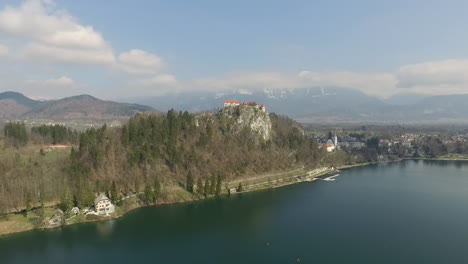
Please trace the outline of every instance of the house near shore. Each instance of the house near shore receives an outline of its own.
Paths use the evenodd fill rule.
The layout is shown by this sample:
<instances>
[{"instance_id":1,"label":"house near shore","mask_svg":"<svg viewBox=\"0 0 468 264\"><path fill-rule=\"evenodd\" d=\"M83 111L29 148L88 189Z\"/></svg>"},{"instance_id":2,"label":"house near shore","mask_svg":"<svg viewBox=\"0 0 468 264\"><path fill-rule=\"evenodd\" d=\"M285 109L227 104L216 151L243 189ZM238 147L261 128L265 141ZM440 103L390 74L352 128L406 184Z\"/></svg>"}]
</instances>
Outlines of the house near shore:
<instances>
[{"instance_id":1,"label":"house near shore","mask_svg":"<svg viewBox=\"0 0 468 264\"><path fill-rule=\"evenodd\" d=\"M335 145L331 144L324 144L321 146L325 149L326 149L327 152L333 152L335 149L336 148Z\"/></svg>"},{"instance_id":2,"label":"house near shore","mask_svg":"<svg viewBox=\"0 0 468 264\"><path fill-rule=\"evenodd\" d=\"M106 195L102 194L95 199L94 204L95 210L98 215L107 215L111 214L115 212L115 207L112 203L112 202Z\"/></svg>"},{"instance_id":3,"label":"house near shore","mask_svg":"<svg viewBox=\"0 0 468 264\"><path fill-rule=\"evenodd\" d=\"M74 216L79 214L80 213L80 209L77 207L73 207L70 212L71 212L71 215Z\"/></svg>"},{"instance_id":4,"label":"house near shore","mask_svg":"<svg viewBox=\"0 0 468 264\"><path fill-rule=\"evenodd\" d=\"M64 223L65 216L64 212L62 210L58 209L57 209L52 216L48 221L48 226L50 227L54 227L62 225L63 221Z\"/></svg>"},{"instance_id":5,"label":"house near shore","mask_svg":"<svg viewBox=\"0 0 468 264\"><path fill-rule=\"evenodd\" d=\"M336 133L332 142L331 138L330 140L329 138L325 144L322 144L318 146L325 149L326 149L327 152L332 152L338 149L338 139L336 135Z\"/></svg>"}]
</instances>

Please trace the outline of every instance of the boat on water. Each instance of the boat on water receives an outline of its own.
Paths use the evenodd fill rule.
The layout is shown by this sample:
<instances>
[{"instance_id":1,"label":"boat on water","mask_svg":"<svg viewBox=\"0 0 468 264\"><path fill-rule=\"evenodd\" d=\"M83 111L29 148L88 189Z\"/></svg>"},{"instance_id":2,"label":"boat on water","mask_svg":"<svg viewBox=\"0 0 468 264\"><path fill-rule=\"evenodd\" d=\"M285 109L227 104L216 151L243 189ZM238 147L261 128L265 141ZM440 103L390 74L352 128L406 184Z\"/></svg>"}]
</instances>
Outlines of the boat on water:
<instances>
[{"instance_id":1,"label":"boat on water","mask_svg":"<svg viewBox=\"0 0 468 264\"><path fill-rule=\"evenodd\" d=\"M337 174L323 179L321 180L328 181L335 181L335 178L339 176L341 174Z\"/></svg>"}]
</instances>

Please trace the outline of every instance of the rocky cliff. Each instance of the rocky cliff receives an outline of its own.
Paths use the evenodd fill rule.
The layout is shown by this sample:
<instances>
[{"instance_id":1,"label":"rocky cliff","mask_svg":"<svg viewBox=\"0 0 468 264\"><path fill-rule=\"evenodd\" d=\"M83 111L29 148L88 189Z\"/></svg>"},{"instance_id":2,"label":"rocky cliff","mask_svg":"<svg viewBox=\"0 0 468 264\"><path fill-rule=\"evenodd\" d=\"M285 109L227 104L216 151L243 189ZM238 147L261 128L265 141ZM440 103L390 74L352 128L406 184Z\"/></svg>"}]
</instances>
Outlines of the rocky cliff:
<instances>
[{"instance_id":1,"label":"rocky cliff","mask_svg":"<svg viewBox=\"0 0 468 264\"><path fill-rule=\"evenodd\" d=\"M220 115L228 118L233 120L236 124L235 129L239 131L245 128L249 128L253 132L257 133L262 140L267 141L271 139L272 129L272 124L268 112L263 111L259 108L255 106L245 105L237 105L235 106L226 106L220 111Z\"/></svg>"}]
</instances>

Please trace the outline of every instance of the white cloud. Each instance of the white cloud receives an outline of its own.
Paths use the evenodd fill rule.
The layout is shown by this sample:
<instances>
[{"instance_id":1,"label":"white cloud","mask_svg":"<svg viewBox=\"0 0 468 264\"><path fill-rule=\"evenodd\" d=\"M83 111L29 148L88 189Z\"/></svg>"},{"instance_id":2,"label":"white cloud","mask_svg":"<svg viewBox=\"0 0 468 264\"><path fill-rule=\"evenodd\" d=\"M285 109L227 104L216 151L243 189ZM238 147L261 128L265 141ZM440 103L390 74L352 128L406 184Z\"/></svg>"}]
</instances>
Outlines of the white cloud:
<instances>
[{"instance_id":1,"label":"white cloud","mask_svg":"<svg viewBox=\"0 0 468 264\"><path fill-rule=\"evenodd\" d=\"M21 39L27 43L21 51L21 57L54 61L74 63L89 63L94 64L98 63L105 64L113 63L115 59L111 46L103 38L100 33L94 30L93 27L80 25L73 17L62 10L56 9L53 1L35 0L27 0L17 7L9 6L0 11L0 31L4 33Z\"/></svg>"},{"instance_id":2,"label":"white cloud","mask_svg":"<svg viewBox=\"0 0 468 264\"><path fill-rule=\"evenodd\" d=\"M64 76L54 79L49 79L45 80L45 84L49 85L53 85L66 86L74 85L76 84L74 80L68 77Z\"/></svg>"},{"instance_id":3,"label":"white cloud","mask_svg":"<svg viewBox=\"0 0 468 264\"><path fill-rule=\"evenodd\" d=\"M0 10L0 37L7 36L10 41L7 46L0 44L0 56L6 56L13 59L21 58L22 63L30 61L53 63L65 63L89 65L101 65L106 68L137 76L143 76L141 80L137 80L130 82L142 95L159 90L209 90L213 91L234 90L248 93L254 90L292 89L322 86L332 86L358 89L368 94L383 97L405 92L432 94L468 93L468 59L455 59L426 62L401 66L396 71L382 72L324 71L304 71L295 73L267 72L234 73L216 77L202 78L181 82L173 75L168 72L166 64L160 56L143 50L135 49L115 54L111 44L91 25L85 25L64 10L59 9L53 0L26 0L19 5L7 6ZM27 81L28 89L32 89L34 85L45 91L52 92L52 88L48 90L44 87L79 87L72 79L64 76L56 79Z\"/></svg>"},{"instance_id":4,"label":"white cloud","mask_svg":"<svg viewBox=\"0 0 468 264\"><path fill-rule=\"evenodd\" d=\"M91 26L82 25L72 16L63 10L58 9L52 0L28 0L17 6L8 6L0 11L0 31L25 43L20 48L16 57L46 62L61 62L79 64L101 64L106 65L110 68L116 68L132 75L158 75L164 73L165 65L161 57L143 50L135 49L120 54L117 59L110 44L104 39L102 35Z\"/></svg>"},{"instance_id":5,"label":"white cloud","mask_svg":"<svg viewBox=\"0 0 468 264\"><path fill-rule=\"evenodd\" d=\"M385 97L394 94L397 81L394 75L390 73L368 73L337 71L339 72L313 72L303 71L299 73L299 77L303 78L308 85L319 86L331 86L352 88L360 90L368 94L380 97Z\"/></svg>"},{"instance_id":6,"label":"white cloud","mask_svg":"<svg viewBox=\"0 0 468 264\"><path fill-rule=\"evenodd\" d=\"M26 83L28 84L32 84L44 86L60 86L62 87L67 86L71 86L76 85L76 82L72 79L66 76L62 76L57 78L53 78L42 80L35 80L37 79L31 80L27 80Z\"/></svg>"},{"instance_id":7,"label":"white cloud","mask_svg":"<svg viewBox=\"0 0 468 264\"><path fill-rule=\"evenodd\" d=\"M55 63L63 63L83 65L100 65L107 69L117 70L132 75L146 75L145 79L133 83L142 86L142 92L150 86L163 87L174 87L178 84L176 78L167 72L163 59L157 55L143 50L135 49L121 53L117 56L109 42L92 26L84 25L66 11L58 8L54 0L25 0L21 4L13 6L7 6L0 10L0 36L7 36L9 40L15 42L14 49L10 50L5 46L0 45L0 56L8 53L12 59L18 60L22 63L34 62L45 63L53 67ZM81 87L68 77L62 77L57 79L43 80L31 80L19 85L24 85L24 90L47 93L56 93L59 87L66 87L76 89ZM59 92L57 94L66 95L69 91ZM45 94L38 94L39 97Z\"/></svg>"},{"instance_id":8,"label":"white cloud","mask_svg":"<svg viewBox=\"0 0 468 264\"><path fill-rule=\"evenodd\" d=\"M47 45L39 43L30 43L24 47L18 55L20 58L48 62L52 61L55 62L61 62L79 64L105 64L112 65L115 61L113 53L109 50L82 49L74 48L67 48L56 46Z\"/></svg>"},{"instance_id":9,"label":"white cloud","mask_svg":"<svg viewBox=\"0 0 468 264\"><path fill-rule=\"evenodd\" d=\"M49 99L62 97L80 94L86 93L86 86L78 83L70 77L66 76L60 76L60 77L45 79L32 79L26 80L19 85L18 84L18 89L23 92L29 96L36 98Z\"/></svg>"},{"instance_id":10,"label":"white cloud","mask_svg":"<svg viewBox=\"0 0 468 264\"><path fill-rule=\"evenodd\" d=\"M399 81L398 83L398 87L407 88L426 86L443 86L452 85L454 86L464 84L464 85L468 84L468 60L458 60L450 59L452 60L433 61L422 63L403 66L398 70L397 75Z\"/></svg>"},{"instance_id":11,"label":"white cloud","mask_svg":"<svg viewBox=\"0 0 468 264\"><path fill-rule=\"evenodd\" d=\"M172 87L172 88L178 84L177 80L173 75L169 74L160 74L162 75L157 75L151 78L139 80L133 83L133 84L145 86L157 86L159 85L164 87L165 88Z\"/></svg>"},{"instance_id":12,"label":"white cloud","mask_svg":"<svg viewBox=\"0 0 468 264\"><path fill-rule=\"evenodd\" d=\"M8 55L9 51L9 48L7 46L0 44L0 56L3 56Z\"/></svg>"},{"instance_id":13,"label":"white cloud","mask_svg":"<svg viewBox=\"0 0 468 264\"><path fill-rule=\"evenodd\" d=\"M197 79L191 82L188 86L193 86L197 88L209 90L232 90L247 89L254 90L267 88L274 89L280 89L297 88L301 85L300 80L297 76L274 72L256 72L252 73L241 73L231 74L218 78L207 78Z\"/></svg>"},{"instance_id":14,"label":"white cloud","mask_svg":"<svg viewBox=\"0 0 468 264\"><path fill-rule=\"evenodd\" d=\"M345 72L322 72L302 71L297 74L288 74L276 72L267 72L247 73L233 74L220 78L206 78L193 81L188 86L196 87L200 89L213 90L240 90L287 89L292 89L323 86L332 86L358 89L370 94L383 97L391 94L394 90L397 81L392 74L384 73L367 73Z\"/></svg>"},{"instance_id":15,"label":"white cloud","mask_svg":"<svg viewBox=\"0 0 468 264\"><path fill-rule=\"evenodd\" d=\"M215 78L207 78L195 80L183 85L183 89L195 89L217 91L223 90L238 91L242 89L251 90L259 90L292 89L323 86L330 86L356 89L373 96L382 97L388 97L400 93L415 93L432 95L447 94L468 94L468 59L433 61L401 66L396 72L363 72L341 71L302 71L297 74L288 74L276 72L237 73Z\"/></svg>"},{"instance_id":16,"label":"white cloud","mask_svg":"<svg viewBox=\"0 0 468 264\"><path fill-rule=\"evenodd\" d=\"M127 52L121 53L118 57L118 67L124 71L131 74L139 74L144 75L151 74L155 74L159 73L163 71L165 67L163 61L159 56L137 49L134 49Z\"/></svg>"}]
</instances>

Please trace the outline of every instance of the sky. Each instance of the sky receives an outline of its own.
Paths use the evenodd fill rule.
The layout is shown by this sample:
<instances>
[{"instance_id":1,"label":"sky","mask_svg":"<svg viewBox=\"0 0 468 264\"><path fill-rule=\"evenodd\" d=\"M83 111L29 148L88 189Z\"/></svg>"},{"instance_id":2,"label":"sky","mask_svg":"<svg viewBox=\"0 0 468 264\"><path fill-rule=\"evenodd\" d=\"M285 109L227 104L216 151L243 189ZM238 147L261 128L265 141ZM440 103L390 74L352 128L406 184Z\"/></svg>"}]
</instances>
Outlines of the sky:
<instances>
[{"instance_id":1,"label":"sky","mask_svg":"<svg viewBox=\"0 0 468 264\"><path fill-rule=\"evenodd\" d=\"M292 89L323 86L343 87L357 89L369 95L385 98L397 94L422 94L431 95L468 93L468 35L466 31L468 2L463 0L392 0L317 1L313 0L238 0L234 1L124 0L103 1L87 0L1 0L0 5L0 91L19 91L33 98L49 99L87 93L105 99L152 96L175 92Z\"/></svg>"}]
</instances>

